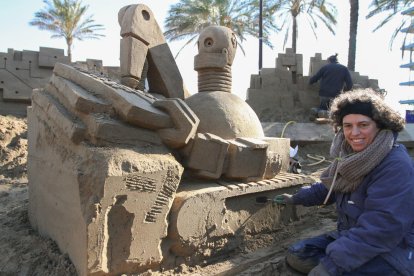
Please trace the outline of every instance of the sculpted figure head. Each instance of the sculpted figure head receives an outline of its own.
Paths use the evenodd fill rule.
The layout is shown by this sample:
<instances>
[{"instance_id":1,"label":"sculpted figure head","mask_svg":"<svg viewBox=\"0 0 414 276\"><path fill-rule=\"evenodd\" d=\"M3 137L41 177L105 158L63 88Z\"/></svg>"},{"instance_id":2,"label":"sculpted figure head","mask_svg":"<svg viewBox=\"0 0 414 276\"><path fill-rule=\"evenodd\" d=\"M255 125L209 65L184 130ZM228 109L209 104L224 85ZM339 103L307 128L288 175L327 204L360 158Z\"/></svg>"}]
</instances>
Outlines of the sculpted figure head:
<instances>
[{"instance_id":1,"label":"sculpted figure head","mask_svg":"<svg viewBox=\"0 0 414 276\"><path fill-rule=\"evenodd\" d=\"M236 36L232 30L226 27L220 26L210 26L201 31L198 41L198 55L195 56L194 65L195 69L198 73L198 93L188 97L185 101L188 105L196 114L200 121L197 132L214 134L224 139L234 139L240 137L257 138L264 137L263 129L257 116L248 104L236 95L231 94L232 90L232 81L231 66L233 62L237 48Z\"/></svg>"},{"instance_id":2,"label":"sculpted figure head","mask_svg":"<svg viewBox=\"0 0 414 276\"><path fill-rule=\"evenodd\" d=\"M198 42L198 47L199 53L195 59L195 67L216 67L220 68L226 66L226 65L231 66L233 62L235 55L237 47L237 42L236 37L233 31L226 27L220 26L209 26L203 30L199 37ZM209 58L212 62L206 62Z\"/></svg>"},{"instance_id":3,"label":"sculpted figure head","mask_svg":"<svg viewBox=\"0 0 414 276\"><path fill-rule=\"evenodd\" d=\"M221 26L210 26L201 31L198 41L198 55L195 56L194 61L194 70L198 72L198 92L207 92L218 91L231 93L232 78L231 75L231 66L233 62L237 48L237 41L234 32L229 28Z\"/></svg>"}]
</instances>

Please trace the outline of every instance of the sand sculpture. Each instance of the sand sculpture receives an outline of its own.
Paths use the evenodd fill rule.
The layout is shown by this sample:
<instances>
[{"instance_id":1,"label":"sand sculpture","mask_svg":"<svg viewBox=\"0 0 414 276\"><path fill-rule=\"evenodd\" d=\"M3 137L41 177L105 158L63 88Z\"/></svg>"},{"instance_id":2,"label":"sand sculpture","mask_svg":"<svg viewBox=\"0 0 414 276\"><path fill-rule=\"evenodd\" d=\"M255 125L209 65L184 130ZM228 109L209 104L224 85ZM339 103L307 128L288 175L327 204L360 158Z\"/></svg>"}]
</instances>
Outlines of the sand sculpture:
<instances>
[{"instance_id":1,"label":"sand sculpture","mask_svg":"<svg viewBox=\"0 0 414 276\"><path fill-rule=\"evenodd\" d=\"M279 53L275 61L275 68L262 68L259 75L251 75L250 87L247 92L247 98L246 102L252 107L262 122L286 122L292 120L299 122L310 122L310 109L319 106L319 95L318 97L319 84L309 85L309 78L315 74L327 62L319 52L315 56L310 58L309 67L309 72L307 76L303 73L303 58L302 54L294 53L292 49L287 48L285 53ZM378 80L351 71L351 76L355 87L367 88L369 87L380 91Z\"/></svg>"},{"instance_id":2,"label":"sand sculpture","mask_svg":"<svg viewBox=\"0 0 414 276\"><path fill-rule=\"evenodd\" d=\"M56 62L69 63L68 56L64 56L64 51L60 49L40 47L39 51L16 51L12 49L8 49L7 53L0 53L0 114L7 115L25 116L27 107L29 105L33 89L43 87L51 76L53 67Z\"/></svg>"},{"instance_id":3,"label":"sand sculpture","mask_svg":"<svg viewBox=\"0 0 414 276\"><path fill-rule=\"evenodd\" d=\"M284 150L290 146L287 140L265 137L259 120L249 105L231 92L231 84L232 80L231 69L237 46L235 35L229 28L215 26L204 29L198 40L199 53L195 58L194 67L198 74L198 92L184 100L200 120L197 136L183 149L187 167L200 176L216 179L224 174L227 178L244 179L248 178L257 180L274 177L282 168L287 169L288 162L286 154L280 154L280 146ZM205 165L203 150L204 146L210 148L216 157L213 164Z\"/></svg>"},{"instance_id":4,"label":"sand sculpture","mask_svg":"<svg viewBox=\"0 0 414 276\"><path fill-rule=\"evenodd\" d=\"M31 51L27 50L19 51L9 48L7 53L0 53L0 114L5 115L26 116L27 108L31 103L31 98L33 89L41 88L45 86L52 75L54 66L57 62L66 64L70 64L68 57L64 55L64 50L60 49L44 47L39 47L39 51ZM113 79L119 79L119 68L115 67L103 66L102 61L94 59L86 59L86 61L77 61L71 64L77 67L100 74L111 77Z\"/></svg>"},{"instance_id":5,"label":"sand sculpture","mask_svg":"<svg viewBox=\"0 0 414 276\"><path fill-rule=\"evenodd\" d=\"M258 118L248 105L231 93L231 66L237 45L232 31L221 27L209 27L201 34L198 43L200 52L195 58L195 68L199 73L199 93L188 98L179 72L152 12L146 5L129 5L120 10L118 20L121 26L121 83L74 67L58 63L54 68L53 74L45 88L34 91L28 114L29 155L28 159L29 193L29 219L34 228L55 240L62 251L68 254L80 275L118 275L122 273L139 273L149 269L157 270L176 266L182 263L193 264L234 249L246 233L252 234L277 228L283 220L297 219L303 210L273 206L264 207L255 205L255 197L262 193L271 196L313 181L305 176L287 173L289 158L289 139L265 137ZM145 88L145 79L150 86Z\"/></svg>"}]
</instances>

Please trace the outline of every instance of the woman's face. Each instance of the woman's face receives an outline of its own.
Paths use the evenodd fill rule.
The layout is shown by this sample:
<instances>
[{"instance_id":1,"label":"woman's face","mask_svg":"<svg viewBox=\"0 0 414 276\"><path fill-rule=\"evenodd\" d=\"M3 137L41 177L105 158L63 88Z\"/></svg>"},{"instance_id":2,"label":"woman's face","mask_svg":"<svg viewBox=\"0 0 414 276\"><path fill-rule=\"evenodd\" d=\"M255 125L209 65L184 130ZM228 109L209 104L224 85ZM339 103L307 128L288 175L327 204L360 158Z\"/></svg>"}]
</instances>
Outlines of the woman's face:
<instances>
[{"instance_id":1,"label":"woman's face","mask_svg":"<svg viewBox=\"0 0 414 276\"><path fill-rule=\"evenodd\" d=\"M344 116L342 124L344 134L345 138L348 143L352 148L354 152L359 152L363 150L371 144L379 130L375 122L369 117L364 115L358 114L349 114Z\"/></svg>"}]
</instances>

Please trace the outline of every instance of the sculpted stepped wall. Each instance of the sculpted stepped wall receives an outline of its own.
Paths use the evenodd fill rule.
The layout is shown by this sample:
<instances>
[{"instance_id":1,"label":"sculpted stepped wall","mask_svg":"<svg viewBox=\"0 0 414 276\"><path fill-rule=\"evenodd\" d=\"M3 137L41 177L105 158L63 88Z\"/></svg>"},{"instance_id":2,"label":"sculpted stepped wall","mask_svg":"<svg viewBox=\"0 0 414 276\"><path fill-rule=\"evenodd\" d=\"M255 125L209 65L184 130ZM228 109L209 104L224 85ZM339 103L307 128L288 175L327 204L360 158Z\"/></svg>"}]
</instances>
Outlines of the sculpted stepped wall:
<instances>
[{"instance_id":1,"label":"sculpted stepped wall","mask_svg":"<svg viewBox=\"0 0 414 276\"><path fill-rule=\"evenodd\" d=\"M43 88L51 77L54 66L57 62L66 64L70 63L68 57L64 55L64 50L60 49L44 47L39 47L39 51L31 51L27 50L19 51L9 48L7 53L0 53L0 115L26 116L26 109L31 103L31 98L33 89ZM85 62L79 61L72 63L78 67L108 76L114 79L119 79L119 67L104 67L101 60L87 59Z\"/></svg>"},{"instance_id":2,"label":"sculpted stepped wall","mask_svg":"<svg viewBox=\"0 0 414 276\"><path fill-rule=\"evenodd\" d=\"M7 114L22 116L26 115L26 109L30 102L32 91L33 89L43 87L47 82L52 72L54 64L57 62L69 63L68 57L64 56L64 51L59 49L40 47L39 52L23 50L24 51L16 51L9 48L7 53L0 53L0 114L5 115L9 115Z\"/></svg>"},{"instance_id":3,"label":"sculpted stepped wall","mask_svg":"<svg viewBox=\"0 0 414 276\"><path fill-rule=\"evenodd\" d=\"M309 122L310 109L319 106L319 98L318 94L319 88L319 84L309 85L309 78L315 74L321 67L327 63L327 60L323 60L320 53L315 54L315 57L310 57L309 72L308 76L303 74L303 58L302 54L295 54L292 50L288 48L285 53L279 53L275 63L275 68L263 68L259 75L251 75L250 87L247 92L247 98L246 102L252 107L262 122L284 122L292 120L299 122ZM378 81L361 75L357 72L351 72L351 76L355 87L370 88L379 89Z\"/></svg>"}]
</instances>

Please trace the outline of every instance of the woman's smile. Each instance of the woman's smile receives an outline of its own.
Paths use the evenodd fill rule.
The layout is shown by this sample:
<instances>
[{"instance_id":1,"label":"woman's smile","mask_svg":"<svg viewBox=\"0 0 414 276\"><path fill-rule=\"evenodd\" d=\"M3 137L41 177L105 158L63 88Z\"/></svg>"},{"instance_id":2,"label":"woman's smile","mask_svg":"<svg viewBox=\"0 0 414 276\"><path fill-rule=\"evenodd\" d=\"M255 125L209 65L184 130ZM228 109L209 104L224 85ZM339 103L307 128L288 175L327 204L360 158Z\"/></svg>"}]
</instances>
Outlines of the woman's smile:
<instances>
[{"instance_id":1,"label":"woman's smile","mask_svg":"<svg viewBox=\"0 0 414 276\"><path fill-rule=\"evenodd\" d=\"M363 150L369 146L373 141L379 130L375 122L369 117L364 115L358 114L349 114L344 116L342 125L344 133L345 138L348 143L352 148L354 152L359 152Z\"/></svg>"}]
</instances>

